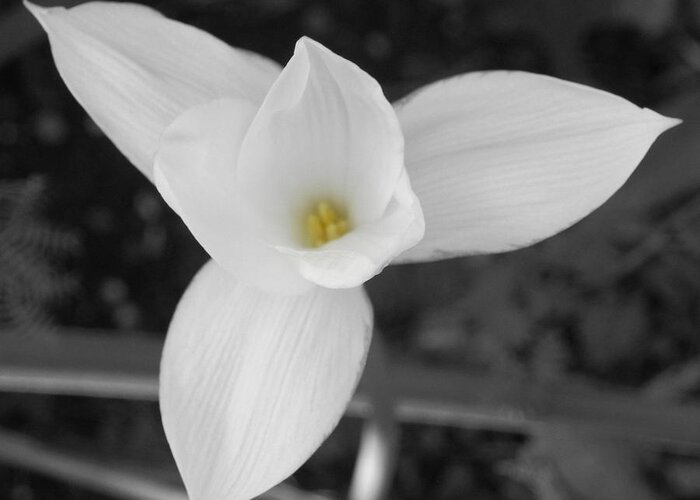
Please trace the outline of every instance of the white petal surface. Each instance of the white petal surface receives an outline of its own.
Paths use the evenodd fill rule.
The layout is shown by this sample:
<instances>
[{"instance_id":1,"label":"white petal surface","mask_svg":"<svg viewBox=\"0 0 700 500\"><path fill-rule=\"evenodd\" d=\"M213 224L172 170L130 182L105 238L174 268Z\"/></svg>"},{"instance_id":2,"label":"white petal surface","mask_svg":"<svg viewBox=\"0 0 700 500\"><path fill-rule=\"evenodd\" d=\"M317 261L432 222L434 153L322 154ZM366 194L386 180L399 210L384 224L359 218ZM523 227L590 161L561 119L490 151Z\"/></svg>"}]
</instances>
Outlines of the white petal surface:
<instances>
[{"instance_id":1,"label":"white petal surface","mask_svg":"<svg viewBox=\"0 0 700 500\"><path fill-rule=\"evenodd\" d=\"M318 288L307 294L288 297L266 294L239 284L211 261L196 276L180 302L168 332L161 365L160 402L165 431L191 500L249 499L284 479L305 461L337 424L354 389L364 364L372 330L372 309L362 289L337 291Z\"/></svg>"},{"instance_id":2,"label":"white petal surface","mask_svg":"<svg viewBox=\"0 0 700 500\"><path fill-rule=\"evenodd\" d=\"M215 261L242 281L265 290L284 293L298 293L314 286L301 276L289 257L277 251L263 237L272 230L252 221L250 209L237 191L235 176L241 142L257 109L250 101L239 99L220 99L190 108L169 125L163 134L154 162L155 184L164 198L183 220L194 236Z\"/></svg>"},{"instance_id":3,"label":"white petal surface","mask_svg":"<svg viewBox=\"0 0 700 500\"><path fill-rule=\"evenodd\" d=\"M376 81L355 65L308 38L301 38L297 44L294 54L265 99L242 146L239 176L240 184L256 206L261 206L275 217L287 224L290 219L301 217L300 211L320 199L330 199L345 205L356 224L379 218L384 212L391 199L403 167L403 138L395 114Z\"/></svg>"},{"instance_id":4,"label":"white petal surface","mask_svg":"<svg viewBox=\"0 0 700 500\"><path fill-rule=\"evenodd\" d=\"M260 103L279 72L279 65L260 56L229 46L203 31L166 18L150 8L135 4L100 2L91 2L69 9L59 8L44 8L28 3L24 3L47 31L56 65L67 86L97 124L134 165L148 177L152 179L152 162L158 139L164 128L182 111L193 105L223 96L244 98Z\"/></svg>"},{"instance_id":5,"label":"white petal surface","mask_svg":"<svg viewBox=\"0 0 700 500\"><path fill-rule=\"evenodd\" d=\"M598 90L548 77L525 73L500 71L468 74L441 81L419 90L395 106L404 133L406 145L406 165L414 191L419 199L426 219L426 234L422 242L398 258L398 262L424 261L476 253L510 250L536 242L570 226L599 206L624 183L658 135L679 122L634 105L623 99Z\"/></svg>"}]
</instances>

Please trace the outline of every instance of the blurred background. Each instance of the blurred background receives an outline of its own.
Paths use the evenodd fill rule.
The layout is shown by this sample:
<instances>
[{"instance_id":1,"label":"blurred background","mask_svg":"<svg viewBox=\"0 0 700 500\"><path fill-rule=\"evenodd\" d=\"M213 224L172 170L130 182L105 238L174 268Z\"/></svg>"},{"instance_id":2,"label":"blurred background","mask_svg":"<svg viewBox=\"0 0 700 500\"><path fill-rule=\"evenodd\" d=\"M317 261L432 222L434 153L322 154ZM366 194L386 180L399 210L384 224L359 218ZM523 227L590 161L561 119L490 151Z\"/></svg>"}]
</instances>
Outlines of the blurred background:
<instances>
[{"instance_id":1,"label":"blurred background","mask_svg":"<svg viewBox=\"0 0 700 500\"><path fill-rule=\"evenodd\" d=\"M426 381L427 407L466 409L452 414L426 411L422 417L405 412L392 499L477 500L700 499L700 16L700 1L688 0L165 0L145 2L168 16L195 25L234 45L286 62L298 37L307 34L377 77L392 102L425 83L463 72L494 69L524 70L548 74L601 88L685 122L658 141L630 182L603 207L571 229L532 248L506 254L390 268L368 284L380 331L397 368L398 398L405 398L416 366L443 375ZM157 350L181 293L207 256L146 179L118 152L73 99L57 75L44 34L16 0L0 1L0 374L12 375L13 363L41 366L46 347L125 339L145 348L115 354L115 370L127 370L131 361L155 376ZM94 462L141 472L170 484L179 482L152 396L127 399L27 393L6 386L0 397L0 467L0 500L107 499L86 486L47 476L3 449L15 437ZM304 489L341 499L349 486L357 448L361 420L349 417L291 481Z\"/></svg>"}]
</instances>

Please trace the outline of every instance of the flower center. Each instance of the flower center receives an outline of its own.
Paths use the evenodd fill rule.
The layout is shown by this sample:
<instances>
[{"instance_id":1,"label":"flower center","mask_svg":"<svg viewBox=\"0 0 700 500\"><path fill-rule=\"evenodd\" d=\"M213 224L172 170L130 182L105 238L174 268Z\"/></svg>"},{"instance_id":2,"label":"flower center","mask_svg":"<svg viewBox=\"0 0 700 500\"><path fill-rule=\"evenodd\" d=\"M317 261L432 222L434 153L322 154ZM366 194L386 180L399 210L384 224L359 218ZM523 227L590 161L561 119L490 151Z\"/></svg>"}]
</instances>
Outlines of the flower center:
<instances>
[{"instance_id":1,"label":"flower center","mask_svg":"<svg viewBox=\"0 0 700 500\"><path fill-rule=\"evenodd\" d=\"M346 234L350 228L349 223L342 209L328 201L319 201L306 216L305 223L307 241L310 247L317 248L331 241L339 238Z\"/></svg>"}]
</instances>

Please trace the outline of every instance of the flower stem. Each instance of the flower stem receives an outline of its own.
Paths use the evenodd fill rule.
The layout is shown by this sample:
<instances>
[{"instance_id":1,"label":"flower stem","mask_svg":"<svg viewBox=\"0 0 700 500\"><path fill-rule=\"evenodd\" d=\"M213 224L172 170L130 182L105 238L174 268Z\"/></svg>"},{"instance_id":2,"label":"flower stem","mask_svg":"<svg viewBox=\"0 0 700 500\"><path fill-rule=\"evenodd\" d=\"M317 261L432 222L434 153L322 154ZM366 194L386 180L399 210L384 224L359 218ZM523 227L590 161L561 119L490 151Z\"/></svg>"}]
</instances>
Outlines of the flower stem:
<instances>
[{"instance_id":1,"label":"flower stem","mask_svg":"<svg viewBox=\"0 0 700 500\"><path fill-rule=\"evenodd\" d=\"M364 423L359 450L348 498L352 500L383 500L390 489L394 474L399 451L398 440L400 429L395 416L395 395L384 344L376 331L365 370L366 394L371 408Z\"/></svg>"}]
</instances>

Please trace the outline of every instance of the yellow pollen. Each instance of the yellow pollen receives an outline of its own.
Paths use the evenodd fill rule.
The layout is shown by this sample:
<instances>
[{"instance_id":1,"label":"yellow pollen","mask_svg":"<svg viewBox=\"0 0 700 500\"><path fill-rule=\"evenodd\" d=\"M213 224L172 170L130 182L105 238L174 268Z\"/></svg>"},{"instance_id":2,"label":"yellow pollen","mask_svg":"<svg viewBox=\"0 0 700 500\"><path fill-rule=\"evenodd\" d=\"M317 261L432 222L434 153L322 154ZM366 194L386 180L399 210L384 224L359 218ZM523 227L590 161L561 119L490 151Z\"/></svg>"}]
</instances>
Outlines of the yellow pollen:
<instances>
[{"instance_id":1,"label":"yellow pollen","mask_svg":"<svg viewBox=\"0 0 700 500\"><path fill-rule=\"evenodd\" d=\"M313 247L317 248L333 240L340 238L348 232L349 228L349 223L340 210L336 209L334 205L327 201L321 201L313 207L312 211L306 215L306 232L308 243Z\"/></svg>"}]
</instances>

